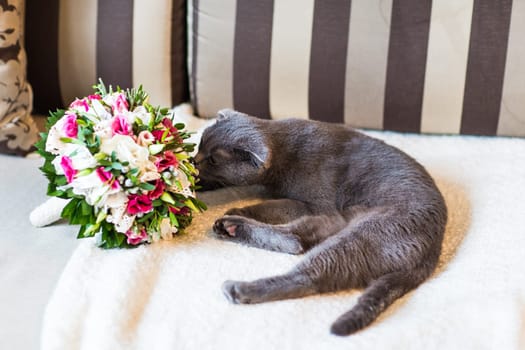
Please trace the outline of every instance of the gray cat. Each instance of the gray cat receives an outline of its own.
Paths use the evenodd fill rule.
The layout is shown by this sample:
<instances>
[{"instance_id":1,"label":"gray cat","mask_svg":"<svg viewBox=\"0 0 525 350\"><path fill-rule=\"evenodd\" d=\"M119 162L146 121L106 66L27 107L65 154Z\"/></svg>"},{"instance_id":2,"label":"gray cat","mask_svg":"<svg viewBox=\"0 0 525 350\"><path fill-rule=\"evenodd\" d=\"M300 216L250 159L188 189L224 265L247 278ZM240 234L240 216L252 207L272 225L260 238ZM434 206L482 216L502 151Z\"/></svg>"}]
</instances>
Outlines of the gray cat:
<instances>
[{"instance_id":1,"label":"gray cat","mask_svg":"<svg viewBox=\"0 0 525 350\"><path fill-rule=\"evenodd\" d=\"M331 333L339 335L349 335L369 325L393 302L423 282L433 271L439 258L447 217L444 200L431 177L419 163L398 149L342 125L292 119L273 121L254 118L233 110L223 110L218 113L217 122L205 130L195 160L204 190L233 185L262 184L274 198L253 206L231 209L214 223L213 231L220 238L269 250L293 254L305 254L304 259L287 274L248 282L226 281L223 286L224 295L233 303L251 304L356 288L366 288L356 305L332 324Z\"/></svg>"}]
</instances>

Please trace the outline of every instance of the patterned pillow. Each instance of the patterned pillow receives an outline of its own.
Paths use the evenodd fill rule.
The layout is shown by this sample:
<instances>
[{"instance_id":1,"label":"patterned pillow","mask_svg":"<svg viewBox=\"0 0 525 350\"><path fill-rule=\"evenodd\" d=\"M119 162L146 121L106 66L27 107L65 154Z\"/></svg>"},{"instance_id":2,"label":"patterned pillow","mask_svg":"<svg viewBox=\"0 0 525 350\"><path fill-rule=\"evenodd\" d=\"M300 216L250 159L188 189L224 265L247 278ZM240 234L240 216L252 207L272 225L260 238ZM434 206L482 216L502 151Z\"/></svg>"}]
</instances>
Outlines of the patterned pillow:
<instances>
[{"instance_id":1,"label":"patterned pillow","mask_svg":"<svg viewBox=\"0 0 525 350\"><path fill-rule=\"evenodd\" d=\"M343 1L287 0L263 0L255 2L248 0L192 0L189 13L190 47L190 85L192 101L201 116L210 117L219 109L228 107L266 118L282 118L288 116L347 123L356 127L412 132L525 136L525 51L522 39L525 34L525 1L497 0L434 1L426 0L347 0Z\"/></svg>"},{"instance_id":2,"label":"patterned pillow","mask_svg":"<svg viewBox=\"0 0 525 350\"><path fill-rule=\"evenodd\" d=\"M34 90L34 108L37 112L45 114L70 102L75 98L92 93L91 87L101 77L106 84L126 88L142 84L151 95L150 103L166 106L172 106L188 99L187 94L185 7L185 0L77 0L27 0L26 25L26 40L29 63L28 68L28 76Z\"/></svg>"},{"instance_id":3,"label":"patterned pillow","mask_svg":"<svg viewBox=\"0 0 525 350\"><path fill-rule=\"evenodd\" d=\"M0 1L0 153L23 155L33 150L33 145L38 137L38 130L31 116L32 90L26 79L26 56L23 43L23 28L24 0L10 0L8 1Z\"/></svg>"}]
</instances>

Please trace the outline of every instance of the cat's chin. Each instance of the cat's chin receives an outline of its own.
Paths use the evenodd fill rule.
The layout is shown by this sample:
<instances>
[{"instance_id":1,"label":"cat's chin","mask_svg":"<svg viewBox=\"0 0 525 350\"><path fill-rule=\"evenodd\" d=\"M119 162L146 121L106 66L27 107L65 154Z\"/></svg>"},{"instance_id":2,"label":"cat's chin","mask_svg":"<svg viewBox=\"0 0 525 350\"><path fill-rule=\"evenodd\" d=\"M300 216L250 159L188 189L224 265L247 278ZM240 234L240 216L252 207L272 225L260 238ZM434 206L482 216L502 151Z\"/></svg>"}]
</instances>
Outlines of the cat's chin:
<instances>
[{"instance_id":1,"label":"cat's chin","mask_svg":"<svg viewBox=\"0 0 525 350\"><path fill-rule=\"evenodd\" d=\"M201 192L214 190L225 187L224 185L218 182L201 179L200 179L198 183L197 184L198 187L197 192Z\"/></svg>"}]
</instances>

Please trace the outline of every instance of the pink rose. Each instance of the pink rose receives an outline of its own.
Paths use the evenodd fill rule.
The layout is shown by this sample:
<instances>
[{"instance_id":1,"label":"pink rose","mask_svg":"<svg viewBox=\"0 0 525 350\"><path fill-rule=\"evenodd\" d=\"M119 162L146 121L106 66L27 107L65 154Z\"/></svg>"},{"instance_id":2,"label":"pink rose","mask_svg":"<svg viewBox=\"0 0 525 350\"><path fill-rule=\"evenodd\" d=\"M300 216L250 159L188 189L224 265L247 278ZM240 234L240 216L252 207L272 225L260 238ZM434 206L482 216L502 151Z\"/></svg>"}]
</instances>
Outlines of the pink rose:
<instances>
[{"instance_id":1,"label":"pink rose","mask_svg":"<svg viewBox=\"0 0 525 350\"><path fill-rule=\"evenodd\" d=\"M77 171L73 167L71 158L70 158L66 156L62 156L60 163L66 177L67 182L70 183L72 182L74 177L77 173Z\"/></svg>"},{"instance_id":2,"label":"pink rose","mask_svg":"<svg viewBox=\"0 0 525 350\"><path fill-rule=\"evenodd\" d=\"M166 151L162 156L163 157L158 157L155 163L159 172L161 172L172 166L176 167L178 165L178 161L174 153L170 151Z\"/></svg>"},{"instance_id":3,"label":"pink rose","mask_svg":"<svg viewBox=\"0 0 525 350\"><path fill-rule=\"evenodd\" d=\"M128 198L127 213L131 215L135 215L139 213L145 213L149 211L153 208L152 204L152 200L146 195L137 195L131 194Z\"/></svg>"},{"instance_id":4,"label":"pink rose","mask_svg":"<svg viewBox=\"0 0 525 350\"><path fill-rule=\"evenodd\" d=\"M78 131L77 116L74 114L66 114L65 123L64 121L63 129L64 133L67 137L71 137L76 138L78 135Z\"/></svg>"},{"instance_id":5,"label":"pink rose","mask_svg":"<svg viewBox=\"0 0 525 350\"><path fill-rule=\"evenodd\" d=\"M143 227L139 232L133 232L132 230L128 230L125 234L127 237L127 243L133 245L137 245L146 240L147 240L148 236L146 231Z\"/></svg>"},{"instance_id":6,"label":"pink rose","mask_svg":"<svg viewBox=\"0 0 525 350\"><path fill-rule=\"evenodd\" d=\"M157 179L155 185L155 189L154 189L148 193L149 198L152 200L158 199L164 192L166 186L165 185L164 181L160 180L162 179Z\"/></svg>"},{"instance_id":7,"label":"pink rose","mask_svg":"<svg viewBox=\"0 0 525 350\"><path fill-rule=\"evenodd\" d=\"M121 94L118 94L114 100L112 105L112 109L114 114L123 112L128 111L129 105L124 94L120 93Z\"/></svg>"},{"instance_id":8,"label":"pink rose","mask_svg":"<svg viewBox=\"0 0 525 350\"><path fill-rule=\"evenodd\" d=\"M77 99L70 104L70 108L84 108L87 113L89 110L89 105L87 100L85 99Z\"/></svg>"},{"instance_id":9,"label":"pink rose","mask_svg":"<svg viewBox=\"0 0 525 350\"><path fill-rule=\"evenodd\" d=\"M111 172L104 171L104 167L99 167L95 170L100 180L104 183L109 184L112 189L119 189L120 185L118 181L114 178Z\"/></svg>"},{"instance_id":10,"label":"pink rose","mask_svg":"<svg viewBox=\"0 0 525 350\"><path fill-rule=\"evenodd\" d=\"M130 125L125 117L121 115L117 115L113 120L112 124L111 125L113 135L117 134L126 135L130 135L132 134L132 130L131 125Z\"/></svg>"}]
</instances>

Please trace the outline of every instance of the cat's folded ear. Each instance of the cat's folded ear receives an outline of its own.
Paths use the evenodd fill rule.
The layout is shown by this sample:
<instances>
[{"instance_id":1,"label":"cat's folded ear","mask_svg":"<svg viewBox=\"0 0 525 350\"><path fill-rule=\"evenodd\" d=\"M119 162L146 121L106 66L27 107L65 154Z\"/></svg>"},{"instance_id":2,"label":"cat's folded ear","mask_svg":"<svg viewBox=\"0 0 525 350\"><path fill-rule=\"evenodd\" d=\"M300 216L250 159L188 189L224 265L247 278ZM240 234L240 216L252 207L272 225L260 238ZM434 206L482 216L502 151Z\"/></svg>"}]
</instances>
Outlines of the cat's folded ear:
<instances>
[{"instance_id":1,"label":"cat's folded ear","mask_svg":"<svg viewBox=\"0 0 525 350\"><path fill-rule=\"evenodd\" d=\"M266 145L253 145L256 147L250 147L250 149L238 149L235 151L242 155L245 159L250 161L256 168L268 168L270 160L270 153Z\"/></svg>"},{"instance_id":2,"label":"cat's folded ear","mask_svg":"<svg viewBox=\"0 0 525 350\"><path fill-rule=\"evenodd\" d=\"M269 168L271 159L271 152L266 140L262 133L252 133L246 138L242 138L235 148L235 152L242 156L243 159L251 162L255 167L260 168Z\"/></svg>"},{"instance_id":3,"label":"cat's folded ear","mask_svg":"<svg viewBox=\"0 0 525 350\"><path fill-rule=\"evenodd\" d=\"M228 119L235 111L231 109L222 109L217 112L217 121L222 121Z\"/></svg>"},{"instance_id":4,"label":"cat's folded ear","mask_svg":"<svg viewBox=\"0 0 525 350\"><path fill-rule=\"evenodd\" d=\"M227 109L222 109L217 112L217 121L222 121L230 119L236 117L246 117L247 115L241 112L233 110L234 109L225 108Z\"/></svg>"}]
</instances>

